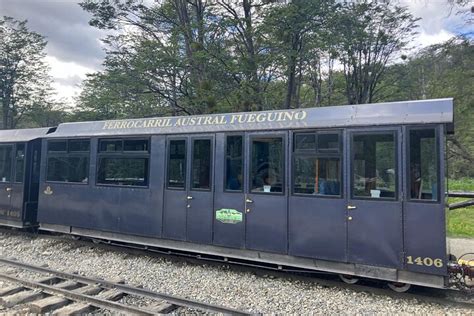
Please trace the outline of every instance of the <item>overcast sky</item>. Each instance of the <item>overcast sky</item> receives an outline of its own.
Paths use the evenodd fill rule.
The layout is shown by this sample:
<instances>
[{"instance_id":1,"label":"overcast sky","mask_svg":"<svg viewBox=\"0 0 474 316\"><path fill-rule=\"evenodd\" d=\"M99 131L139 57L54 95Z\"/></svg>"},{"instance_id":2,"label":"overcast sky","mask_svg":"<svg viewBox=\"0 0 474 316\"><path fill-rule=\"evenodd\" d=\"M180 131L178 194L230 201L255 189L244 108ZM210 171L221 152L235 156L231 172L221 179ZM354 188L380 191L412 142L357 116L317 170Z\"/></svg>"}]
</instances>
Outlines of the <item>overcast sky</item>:
<instances>
[{"instance_id":1,"label":"overcast sky","mask_svg":"<svg viewBox=\"0 0 474 316\"><path fill-rule=\"evenodd\" d=\"M0 0L0 16L9 16L19 19L27 19L29 28L45 36L48 40L47 51L47 61L51 68L51 73L55 82L54 86L61 97L68 99L72 104L72 98L80 92L79 84L86 74L101 69L101 65L104 55L103 46L100 40L106 33L88 25L90 15L82 10L78 4L79 0ZM457 34L473 31L472 24L470 31L459 16L454 13L449 14L450 8L446 0L399 0L401 4L407 5L414 16L421 17L419 35L415 43L420 47L444 41ZM470 5L474 5L473 0Z\"/></svg>"}]
</instances>

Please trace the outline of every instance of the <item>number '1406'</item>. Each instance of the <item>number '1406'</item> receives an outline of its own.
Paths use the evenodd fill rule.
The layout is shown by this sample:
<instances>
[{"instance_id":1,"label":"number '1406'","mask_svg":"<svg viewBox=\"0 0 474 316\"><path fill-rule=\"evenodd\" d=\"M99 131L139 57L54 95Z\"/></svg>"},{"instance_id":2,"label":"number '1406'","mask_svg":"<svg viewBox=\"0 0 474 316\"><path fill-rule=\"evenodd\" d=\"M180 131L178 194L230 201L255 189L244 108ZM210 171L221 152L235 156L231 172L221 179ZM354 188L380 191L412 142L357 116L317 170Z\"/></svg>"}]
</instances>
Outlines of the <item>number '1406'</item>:
<instances>
[{"instance_id":1,"label":"number '1406'","mask_svg":"<svg viewBox=\"0 0 474 316\"><path fill-rule=\"evenodd\" d=\"M407 264L413 264L423 266L433 266L433 265L438 268L439 268L443 267L443 263L442 259L438 258L433 259L429 257L423 257L425 258L419 257L417 257L415 258L411 256L407 256Z\"/></svg>"}]
</instances>

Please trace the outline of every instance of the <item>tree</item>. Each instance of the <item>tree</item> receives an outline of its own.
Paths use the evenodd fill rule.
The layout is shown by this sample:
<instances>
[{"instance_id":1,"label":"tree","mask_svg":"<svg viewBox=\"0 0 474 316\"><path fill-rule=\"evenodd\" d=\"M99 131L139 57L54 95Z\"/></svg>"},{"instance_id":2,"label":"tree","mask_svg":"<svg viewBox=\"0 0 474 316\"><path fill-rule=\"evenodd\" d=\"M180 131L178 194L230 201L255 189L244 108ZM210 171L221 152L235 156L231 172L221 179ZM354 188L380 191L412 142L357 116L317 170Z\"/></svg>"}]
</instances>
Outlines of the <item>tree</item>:
<instances>
[{"instance_id":1,"label":"tree","mask_svg":"<svg viewBox=\"0 0 474 316\"><path fill-rule=\"evenodd\" d=\"M18 21L10 17L4 17L0 19L0 34L2 39L0 42L0 102L2 109L2 129L8 129L15 128L24 117L35 108L51 105L54 103L52 96L51 79L48 74L49 70L44 60L45 54L44 50L47 43L42 35L27 29L27 21Z\"/></svg>"},{"instance_id":2,"label":"tree","mask_svg":"<svg viewBox=\"0 0 474 316\"><path fill-rule=\"evenodd\" d=\"M454 97L454 104L455 134L448 136L447 156L448 160L448 170L449 176L454 178L467 177L474 177L474 124L474 91L472 87L472 78L474 78L474 40L464 37L459 37L451 39L444 43L429 46L408 58L405 63L393 65L388 68L385 78L380 83L380 100L389 101L409 100Z\"/></svg>"},{"instance_id":3,"label":"tree","mask_svg":"<svg viewBox=\"0 0 474 316\"><path fill-rule=\"evenodd\" d=\"M346 83L346 96L348 104L372 103L377 93L377 87L387 67L398 58L403 58L403 54L416 33L416 24L418 20L411 15L406 8L388 3L365 2L340 4L337 14L337 19L333 29L333 36L336 40L336 49L339 55L339 60L342 64Z\"/></svg>"},{"instance_id":4,"label":"tree","mask_svg":"<svg viewBox=\"0 0 474 316\"><path fill-rule=\"evenodd\" d=\"M321 48L324 46L324 42L329 40L326 35L327 31L329 16L334 7L334 1L304 0L295 0L284 6L279 6L269 10L265 20L266 28L267 32L272 39L275 53L281 55L284 63L281 68L285 69L286 93L284 108L296 108L300 107L300 91L303 80L303 75L308 72L310 66L320 62L323 52Z\"/></svg>"}]
</instances>

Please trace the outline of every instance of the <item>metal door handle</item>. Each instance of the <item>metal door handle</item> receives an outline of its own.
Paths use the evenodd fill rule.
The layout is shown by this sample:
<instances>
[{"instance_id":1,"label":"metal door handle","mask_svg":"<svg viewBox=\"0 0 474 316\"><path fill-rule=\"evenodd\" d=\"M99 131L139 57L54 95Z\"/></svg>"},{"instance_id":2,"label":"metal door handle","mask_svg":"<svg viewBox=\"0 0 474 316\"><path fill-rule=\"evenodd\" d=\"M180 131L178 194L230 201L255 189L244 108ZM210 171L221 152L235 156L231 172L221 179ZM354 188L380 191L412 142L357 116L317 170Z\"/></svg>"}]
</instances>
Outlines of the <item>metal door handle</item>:
<instances>
[{"instance_id":1,"label":"metal door handle","mask_svg":"<svg viewBox=\"0 0 474 316\"><path fill-rule=\"evenodd\" d=\"M347 208L349 210L356 209L357 207L356 206L348 205Z\"/></svg>"},{"instance_id":2,"label":"metal door handle","mask_svg":"<svg viewBox=\"0 0 474 316\"><path fill-rule=\"evenodd\" d=\"M253 203L253 200L252 200L248 198L244 201L247 203Z\"/></svg>"},{"instance_id":3,"label":"metal door handle","mask_svg":"<svg viewBox=\"0 0 474 316\"><path fill-rule=\"evenodd\" d=\"M187 196L187 200L192 200L194 198L191 196Z\"/></svg>"},{"instance_id":4,"label":"metal door handle","mask_svg":"<svg viewBox=\"0 0 474 316\"><path fill-rule=\"evenodd\" d=\"M6 189L7 193L8 192L12 191L12 188L8 187Z\"/></svg>"}]
</instances>

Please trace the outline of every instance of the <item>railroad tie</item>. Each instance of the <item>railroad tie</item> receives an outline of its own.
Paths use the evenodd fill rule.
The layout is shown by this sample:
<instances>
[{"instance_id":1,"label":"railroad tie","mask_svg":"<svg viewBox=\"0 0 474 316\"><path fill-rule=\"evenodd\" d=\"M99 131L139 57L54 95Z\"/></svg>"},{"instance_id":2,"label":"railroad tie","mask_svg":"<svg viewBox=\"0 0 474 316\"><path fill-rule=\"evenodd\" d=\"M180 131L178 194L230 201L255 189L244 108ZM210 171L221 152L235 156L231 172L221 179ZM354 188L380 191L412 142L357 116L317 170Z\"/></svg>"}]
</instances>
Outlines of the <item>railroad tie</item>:
<instances>
[{"instance_id":1,"label":"railroad tie","mask_svg":"<svg viewBox=\"0 0 474 316\"><path fill-rule=\"evenodd\" d=\"M119 300L126 295L126 294L122 292L115 289L109 289L111 290L106 290L99 293L97 296L104 300L115 301Z\"/></svg>"},{"instance_id":2,"label":"railroad tie","mask_svg":"<svg viewBox=\"0 0 474 316\"><path fill-rule=\"evenodd\" d=\"M31 313L35 313L40 314L62 307L70 303L71 301L63 297L57 296L49 296L51 297L47 297L40 300L34 301L28 304L27 307Z\"/></svg>"},{"instance_id":3,"label":"railroad tie","mask_svg":"<svg viewBox=\"0 0 474 316\"><path fill-rule=\"evenodd\" d=\"M147 306L147 309L154 312L158 314L166 314L170 313L175 310L179 308L179 306L172 304L169 303L165 301L161 302L152 304L149 306Z\"/></svg>"},{"instance_id":4,"label":"railroad tie","mask_svg":"<svg viewBox=\"0 0 474 316\"><path fill-rule=\"evenodd\" d=\"M81 303L79 302L77 303L72 303L52 312L52 315L58 316L75 315L80 315L91 312L94 308L94 307L89 304L85 303Z\"/></svg>"},{"instance_id":5,"label":"railroad tie","mask_svg":"<svg viewBox=\"0 0 474 316\"><path fill-rule=\"evenodd\" d=\"M71 315L75 315L88 313L96 309L95 307L87 303L77 302L65 306L59 309L52 312L52 315L62 316ZM95 295L99 293L102 289L95 285L86 285L88 286L81 287L73 290L73 292L76 292L80 294L89 295Z\"/></svg>"},{"instance_id":6,"label":"railroad tie","mask_svg":"<svg viewBox=\"0 0 474 316\"><path fill-rule=\"evenodd\" d=\"M31 290L25 290L14 294L3 297L0 298L0 305L9 308L19 304L31 302L31 301L43 298L46 296L43 292L39 291Z\"/></svg>"},{"instance_id":7,"label":"railroad tie","mask_svg":"<svg viewBox=\"0 0 474 316\"><path fill-rule=\"evenodd\" d=\"M63 281L63 282L55 284L54 286L61 289L70 290L77 289L83 287L83 284L79 283L75 281L69 280L68 280Z\"/></svg>"},{"instance_id":8,"label":"railroad tie","mask_svg":"<svg viewBox=\"0 0 474 316\"><path fill-rule=\"evenodd\" d=\"M17 293L21 291L25 290L25 288L21 286L12 286L2 289L0 289L0 297L9 295Z\"/></svg>"}]
</instances>

